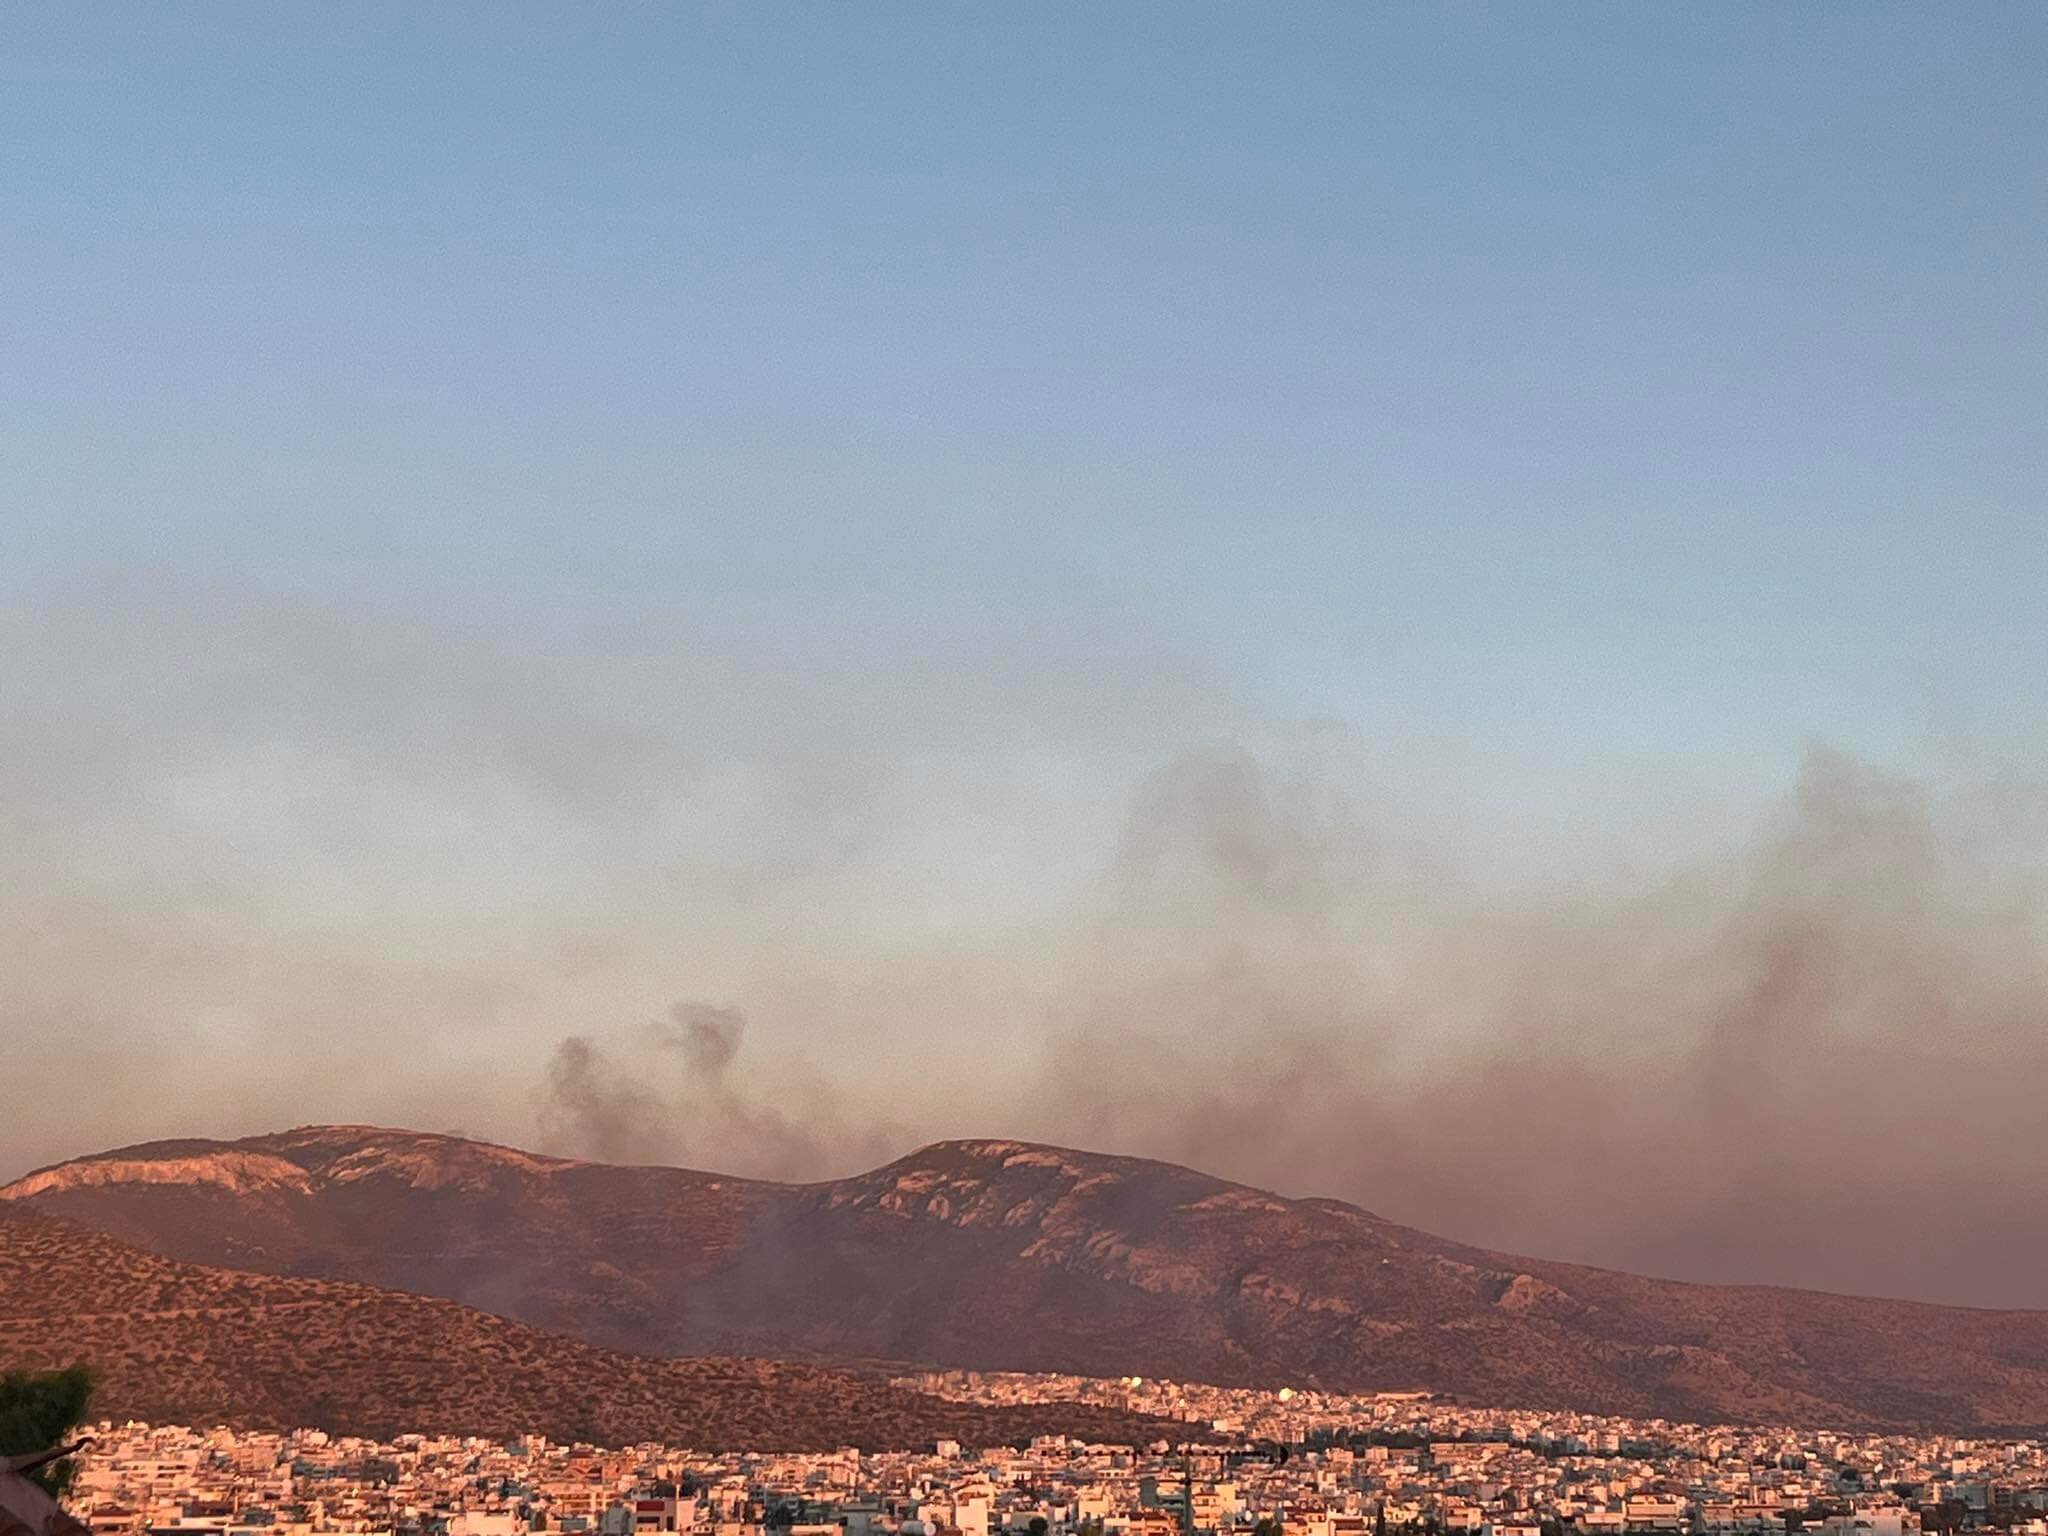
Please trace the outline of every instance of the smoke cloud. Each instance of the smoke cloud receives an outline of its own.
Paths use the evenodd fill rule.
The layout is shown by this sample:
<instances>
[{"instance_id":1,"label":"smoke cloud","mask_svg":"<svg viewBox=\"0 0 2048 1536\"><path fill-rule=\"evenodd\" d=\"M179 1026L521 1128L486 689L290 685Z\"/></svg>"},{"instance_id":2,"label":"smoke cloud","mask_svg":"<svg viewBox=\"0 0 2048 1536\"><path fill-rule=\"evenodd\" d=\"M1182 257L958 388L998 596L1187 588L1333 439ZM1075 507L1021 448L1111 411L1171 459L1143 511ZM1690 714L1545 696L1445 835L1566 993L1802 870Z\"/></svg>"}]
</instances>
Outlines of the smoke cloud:
<instances>
[{"instance_id":1,"label":"smoke cloud","mask_svg":"<svg viewBox=\"0 0 2048 1536\"><path fill-rule=\"evenodd\" d=\"M902 1148L905 1133L883 1117L853 1112L809 1064L785 1061L777 1069L790 1107L751 1097L729 1071L739 1053L746 1020L737 1008L680 1001L622 1051L607 1051L584 1036L567 1037L554 1049L540 1094L538 1126L540 1145L604 1161L713 1167L778 1179L807 1179L884 1159Z\"/></svg>"},{"instance_id":2,"label":"smoke cloud","mask_svg":"<svg viewBox=\"0 0 2048 1536\"><path fill-rule=\"evenodd\" d=\"M1296 791L1270 788L1247 762L1179 762L1142 794L1095 925L1094 965L1073 1023L1050 1049L1042 1081L1063 1107L1046 1129L1086 1143L1115 1143L1291 1190L1342 1195L1419 1226L1520 1251L1674 1275L2040 1304L2048 1299L2048 1244L2038 1233L2048 1149L2037 1134L2048 1073L2039 796L2005 788L1944 800L1819 748L1751 847L1638 895L1576 910L1495 911L1457 891L1414 892L1410 876L1335 836ZM1388 919L1420 897L1429 941L1419 948Z\"/></svg>"},{"instance_id":3,"label":"smoke cloud","mask_svg":"<svg viewBox=\"0 0 2048 1536\"><path fill-rule=\"evenodd\" d=\"M744 1016L735 1008L681 1002L672 1007L667 1021L654 1025L659 1043L679 1054L688 1070L694 1075L719 1081L738 1052L745 1026Z\"/></svg>"},{"instance_id":4,"label":"smoke cloud","mask_svg":"<svg viewBox=\"0 0 2048 1536\"><path fill-rule=\"evenodd\" d=\"M1818 747L1748 845L1640 892L1568 908L1489 906L1467 887L1417 879L1429 866L1325 779L1279 777L1243 757L1183 756L1143 782L1111 855L1065 936L1043 1000L1050 1026L1025 1093L986 1129L1158 1156L1293 1192L1334 1194L1437 1232L1518 1251L1684 1277L2028 1302L2039 1296L2048 1248L2033 1224L2048 1161L2035 1133L2048 1076L2042 892L2031 855L2044 804L2011 786L1946 798ZM551 1065L547 1133L594 1156L656 1161L698 1156L791 1178L823 1176L918 1139L881 1122L851 1136L854 1117L829 1094L814 1100L805 1125L741 1098L727 1077L745 1026L736 1010L678 1004L622 1063L568 1039ZM677 1097L651 1096L662 1062L676 1070Z\"/></svg>"},{"instance_id":5,"label":"smoke cloud","mask_svg":"<svg viewBox=\"0 0 2048 1536\"><path fill-rule=\"evenodd\" d=\"M129 588L0 613L11 672L0 766L0 1031L12 1100L0 1133L0 1172L158 1136L245 1134L323 1120L411 1124L600 1158L797 1180L845 1174L944 1135L1014 1135L1166 1157L1292 1193L1334 1195L1441 1234L1504 1249L1700 1278L1804 1284L1985 1303L2048 1305L2048 1142L2039 1135L2048 1075L2048 794L1990 769L1894 771L1815 747L1775 785L1639 796L1537 776L1509 742L1492 758L1342 727L1277 725L1157 639L1093 613L1046 618L998 644L967 622L939 644L927 619L898 633L644 613L608 632L533 632Z\"/></svg>"}]
</instances>

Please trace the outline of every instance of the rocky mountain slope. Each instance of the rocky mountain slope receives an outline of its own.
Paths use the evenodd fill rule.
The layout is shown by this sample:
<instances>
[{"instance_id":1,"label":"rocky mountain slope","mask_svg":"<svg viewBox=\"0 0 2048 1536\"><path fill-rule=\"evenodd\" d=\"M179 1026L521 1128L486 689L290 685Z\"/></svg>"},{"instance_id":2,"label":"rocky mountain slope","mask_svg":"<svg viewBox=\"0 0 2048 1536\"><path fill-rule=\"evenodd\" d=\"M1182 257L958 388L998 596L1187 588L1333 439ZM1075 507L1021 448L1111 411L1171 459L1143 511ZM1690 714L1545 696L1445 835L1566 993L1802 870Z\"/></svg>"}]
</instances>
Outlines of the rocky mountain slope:
<instances>
[{"instance_id":1,"label":"rocky mountain slope","mask_svg":"<svg viewBox=\"0 0 2048 1536\"><path fill-rule=\"evenodd\" d=\"M1075 1404L993 1409L944 1401L820 1367L745 1359L645 1359L610 1351L441 1300L346 1282L236 1272L167 1259L16 1206L0 1206L0 1369L45 1368L85 1360L101 1375L94 1410L111 1417L280 1429L303 1425L384 1438L414 1430L506 1437L528 1432L613 1445L649 1440L711 1448L804 1449L918 1447L943 1436L971 1444L1010 1443L1046 1432L1127 1444L1186 1434L1184 1425Z\"/></svg>"},{"instance_id":2,"label":"rocky mountain slope","mask_svg":"<svg viewBox=\"0 0 2048 1536\"><path fill-rule=\"evenodd\" d=\"M1167 1164L1001 1141L942 1142L868 1174L816 1185L778 1185L668 1168L626 1168L558 1160L451 1138L359 1127L317 1127L239 1141L158 1143L65 1163L0 1190L0 1198L63 1216L174 1257L286 1274L357 1280L448 1298L605 1345L651 1354L742 1354L825 1360L861 1359L1356 1388L1427 1388L1492 1402L1698 1419L2022 1429L2048 1425L2048 1313L1983 1311L1768 1288L1696 1286L1492 1253L1431 1237L1336 1201L1286 1199Z\"/></svg>"}]
</instances>

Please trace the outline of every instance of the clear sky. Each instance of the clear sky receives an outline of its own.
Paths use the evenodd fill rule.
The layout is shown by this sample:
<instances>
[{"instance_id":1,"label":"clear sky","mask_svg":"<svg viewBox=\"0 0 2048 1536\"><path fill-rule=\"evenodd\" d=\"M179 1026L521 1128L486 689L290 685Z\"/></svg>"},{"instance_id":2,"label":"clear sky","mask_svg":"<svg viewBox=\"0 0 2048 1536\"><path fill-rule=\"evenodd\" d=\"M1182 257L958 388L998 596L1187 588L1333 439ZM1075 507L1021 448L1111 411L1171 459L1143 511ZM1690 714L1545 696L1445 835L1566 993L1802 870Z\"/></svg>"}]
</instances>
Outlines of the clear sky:
<instances>
[{"instance_id":1,"label":"clear sky","mask_svg":"<svg viewBox=\"0 0 2048 1536\"><path fill-rule=\"evenodd\" d=\"M1884 1181L1786 1153L1694 1208L1660 1185L1636 1207L1540 1220L1313 1136L1269 1156L1212 1124L1243 1084L1188 1064L1288 1040L1384 1064L1333 1117L1433 1102L1412 1077L1480 1050L1511 1114L1552 1116L1588 1040L1620 1035L1697 1091L1719 1013L1693 970L1643 977L1606 947L1671 891L1720 893L1672 952L1753 957L1758 905L1831 931L1869 862L1934 905L1854 915L1834 956L1930 951L1910 1020L1831 991L1814 1029L1883 1049L1938 1014L1954 1070L2048 1087L2013 1032L2038 1001L2048 412L2048 11L2032 6L518 6L18 8L0 46L1 861L0 1023L66 1087L0 1133L0 1169L145 1136L374 1118L599 1150L554 1077L563 1036L595 1040L625 1079L672 1002L738 1008L749 1022L731 1082L674 1085L628 1115L687 1121L610 1149L813 1173L946 1132L1059 1135L1187 1157L1472 1237L1666 1269L1985 1297L1980 1278L1859 1248L1813 1263L1729 1241L1734 1206L1824 1187L1861 1212ZM1760 867L1799 875L1840 789L1884 846L1782 901ZM827 1146L708 1137L810 1104ZM1566 1076L1499 1087L1486 1042L1512 1037ZM1984 1182L2000 1156L1987 1141L1927 1177ZM1072 1083L1104 1049L1121 1053L1077 1110ZM1183 1094L1121 1088L1169 1059ZM2001 1293L2048 1305L2042 1270Z\"/></svg>"}]
</instances>

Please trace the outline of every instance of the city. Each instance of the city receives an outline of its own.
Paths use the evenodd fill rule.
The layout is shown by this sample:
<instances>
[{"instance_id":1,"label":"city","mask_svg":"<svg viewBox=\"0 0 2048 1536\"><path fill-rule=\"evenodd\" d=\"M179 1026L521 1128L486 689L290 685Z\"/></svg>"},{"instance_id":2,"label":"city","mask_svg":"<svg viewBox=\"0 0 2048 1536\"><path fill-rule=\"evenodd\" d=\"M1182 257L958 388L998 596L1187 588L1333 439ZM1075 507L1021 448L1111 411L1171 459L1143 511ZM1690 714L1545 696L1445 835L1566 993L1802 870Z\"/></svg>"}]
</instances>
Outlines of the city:
<instances>
[{"instance_id":1,"label":"city","mask_svg":"<svg viewBox=\"0 0 2048 1536\"><path fill-rule=\"evenodd\" d=\"M1135 1449L1039 1437L1025 1447L966 1448L946 1440L914 1452L793 1454L557 1444L529 1435L508 1442L411 1434L386 1443L303 1430L287 1434L171 1426L102 1425L80 1465L70 1505L98 1536L524 1536L529 1533L839 1536L1173 1536L1183 1531L1291 1536L1352 1536L1391 1531L1503 1536L1785 1536L1893 1536L1992 1528L2039 1536L2048 1531L2048 1455L2040 1442L1716 1426L1458 1406L1414 1393L1345 1396L1295 1390L1259 1391L1141 1380L944 1371L906 1383L948 1397L1007 1404L1076 1399L1182 1419L1190 1440Z\"/></svg>"}]
</instances>

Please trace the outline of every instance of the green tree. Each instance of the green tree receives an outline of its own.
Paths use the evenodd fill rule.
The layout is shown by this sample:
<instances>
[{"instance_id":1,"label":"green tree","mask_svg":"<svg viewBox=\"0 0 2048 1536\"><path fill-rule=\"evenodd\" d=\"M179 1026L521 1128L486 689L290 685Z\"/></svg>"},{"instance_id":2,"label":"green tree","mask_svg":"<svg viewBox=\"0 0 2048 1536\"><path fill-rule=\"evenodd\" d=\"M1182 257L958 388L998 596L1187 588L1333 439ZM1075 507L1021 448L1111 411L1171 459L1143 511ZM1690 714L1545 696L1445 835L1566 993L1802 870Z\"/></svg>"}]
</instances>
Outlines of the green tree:
<instances>
[{"instance_id":1,"label":"green tree","mask_svg":"<svg viewBox=\"0 0 2048 1536\"><path fill-rule=\"evenodd\" d=\"M18 1371L0 1373L0 1456L14 1456L44 1451L62 1442L85 1418L94 1385L91 1371L81 1363L63 1370L38 1372ZM70 1459L42 1467L29 1475L51 1494L60 1496L67 1490L75 1469Z\"/></svg>"}]
</instances>

